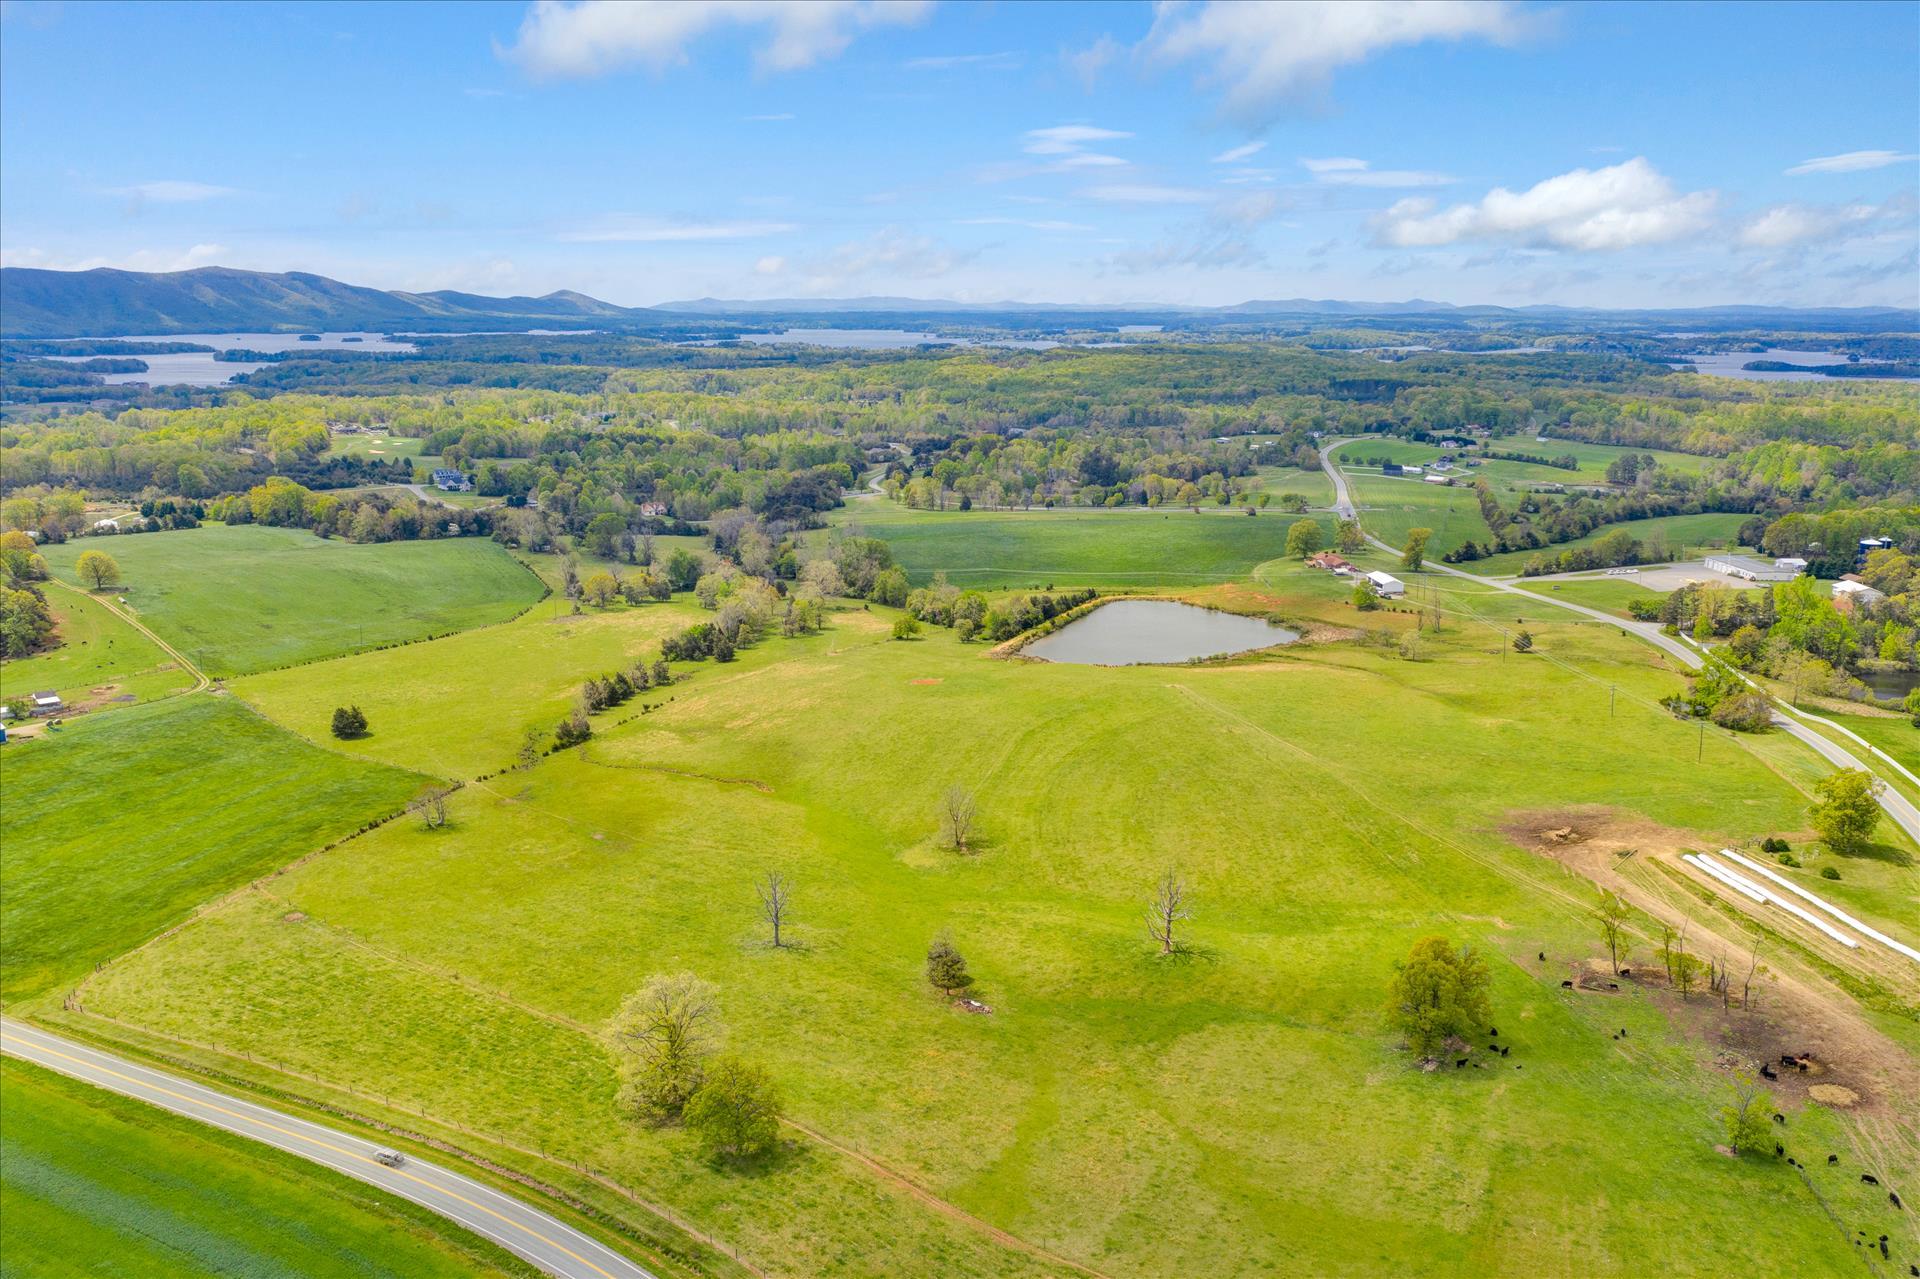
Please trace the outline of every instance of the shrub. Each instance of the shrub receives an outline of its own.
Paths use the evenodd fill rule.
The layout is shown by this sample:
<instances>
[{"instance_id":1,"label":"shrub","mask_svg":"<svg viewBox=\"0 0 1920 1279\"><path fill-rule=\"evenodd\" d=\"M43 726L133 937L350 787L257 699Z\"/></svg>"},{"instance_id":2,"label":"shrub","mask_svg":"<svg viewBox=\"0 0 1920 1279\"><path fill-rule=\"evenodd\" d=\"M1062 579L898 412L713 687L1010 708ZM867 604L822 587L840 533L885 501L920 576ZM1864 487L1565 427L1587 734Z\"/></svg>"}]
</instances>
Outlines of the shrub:
<instances>
[{"instance_id":1,"label":"shrub","mask_svg":"<svg viewBox=\"0 0 1920 1279\"><path fill-rule=\"evenodd\" d=\"M929 946L926 959L926 973L929 983L950 997L973 984L974 980L968 971L967 963L950 941L943 937L934 940Z\"/></svg>"},{"instance_id":2,"label":"shrub","mask_svg":"<svg viewBox=\"0 0 1920 1279\"><path fill-rule=\"evenodd\" d=\"M368 731L368 722L366 716L356 705L335 708L332 716L331 731L337 739L350 740L365 736Z\"/></svg>"},{"instance_id":3,"label":"shrub","mask_svg":"<svg viewBox=\"0 0 1920 1279\"><path fill-rule=\"evenodd\" d=\"M682 1121L708 1154L748 1158L771 1153L778 1141L781 1099L776 1087L764 1069L733 1057L721 1056L707 1064L703 1079L681 1110Z\"/></svg>"},{"instance_id":4,"label":"shrub","mask_svg":"<svg viewBox=\"0 0 1920 1279\"><path fill-rule=\"evenodd\" d=\"M1822 868L1820 874L1823 879L1837 881L1842 877L1837 868L1830 865Z\"/></svg>"},{"instance_id":5,"label":"shrub","mask_svg":"<svg viewBox=\"0 0 1920 1279\"><path fill-rule=\"evenodd\" d=\"M920 623L910 615L903 615L895 620L892 627L892 638L896 640L910 639L920 631Z\"/></svg>"}]
</instances>

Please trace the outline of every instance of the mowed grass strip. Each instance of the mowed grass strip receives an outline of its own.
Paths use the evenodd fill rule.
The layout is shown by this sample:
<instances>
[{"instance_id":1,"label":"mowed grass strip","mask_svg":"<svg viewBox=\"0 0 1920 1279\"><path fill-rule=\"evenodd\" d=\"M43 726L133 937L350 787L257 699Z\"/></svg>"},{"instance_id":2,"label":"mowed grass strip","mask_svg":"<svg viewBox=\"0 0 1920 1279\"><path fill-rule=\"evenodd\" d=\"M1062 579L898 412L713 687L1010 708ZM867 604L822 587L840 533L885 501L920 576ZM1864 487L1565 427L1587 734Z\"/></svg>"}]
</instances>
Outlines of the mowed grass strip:
<instances>
[{"instance_id":1,"label":"mowed grass strip","mask_svg":"<svg viewBox=\"0 0 1920 1279\"><path fill-rule=\"evenodd\" d=\"M6 1222L0 1273L48 1278L109 1276L300 1275L314 1279L433 1279L438 1276L531 1276L538 1273L495 1246L413 1205L309 1162L13 1059L0 1060L0 1215Z\"/></svg>"},{"instance_id":2,"label":"mowed grass strip","mask_svg":"<svg viewBox=\"0 0 1920 1279\"><path fill-rule=\"evenodd\" d=\"M0 701L47 689L58 691L69 708L108 697L131 696L143 701L191 686L193 678L157 645L92 598L54 586L45 591L56 622L58 646L46 652L0 663Z\"/></svg>"},{"instance_id":3,"label":"mowed grass strip","mask_svg":"<svg viewBox=\"0 0 1920 1279\"><path fill-rule=\"evenodd\" d=\"M923 584L942 571L961 588L1021 588L1099 585L1192 586L1246 577L1256 565L1282 555L1293 518L1271 509L1256 516L1222 508L1125 508L1098 510L926 512L873 499L856 502L832 517L835 524L886 540L913 583ZM1331 539L1331 519L1321 516L1326 541Z\"/></svg>"},{"instance_id":4,"label":"mowed grass strip","mask_svg":"<svg viewBox=\"0 0 1920 1279\"><path fill-rule=\"evenodd\" d=\"M1679 681L1607 623L1541 622L1536 653L1522 659L1480 623L1449 622L1419 662L1358 645L1330 645L1222 667L1109 669L998 661L938 630L915 642L865 642L853 615L761 667L702 671L667 708L458 797L446 830L395 822L230 903L93 982L88 1006L190 1040L227 1045L614 1173L740 1244L747 1257L798 1274L1017 1274L1030 1260L892 1199L804 1141L757 1176L732 1176L690 1155L684 1136L617 1120L613 1059L595 1029L648 973L691 969L719 985L731 1047L769 1066L801 1121L878 1158L968 1211L1113 1274L1420 1273L1625 1275L1762 1271L1782 1255L1817 1273L1841 1269L1854 1252L1783 1164L1718 1156L1716 1045L1677 1034L1655 1000L1565 996L1558 982L1599 947L1585 886L1499 834L1514 810L1600 804L1696 833L1701 847L1802 821L1804 796L1737 743L1696 735L1647 702ZM1499 1038L1515 1052L1489 1070L1420 1075L1397 1047L1381 1008L1394 965L1427 932L1477 944L1493 958ZM1140 919L1151 883L1174 864L1197 892L1190 953L1156 959ZM943 931L968 955L991 1017L958 1013L925 987L926 941ZM978 852L959 857L936 844L938 797L957 780L979 794ZM793 879L792 949L772 950L756 917L753 879L772 868ZM1893 1209L1861 1199L1847 1211L1891 1230ZM1604 673L1598 684L1545 659L1549 653ZM1802 1112L1794 1131L1839 1139Z\"/></svg>"},{"instance_id":5,"label":"mowed grass strip","mask_svg":"<svg viewBox=\"0 0 1920 1279\"><path fill-rule=\"evenodd\" d=\"M98 962L129 949L217 894L393 811L421 789L424 777L347 758L305 743L227 697L194 695L74 720L60 732L6 747L0 758L0 937L0 993L10 1002L76 979Z\"/></svg>"},{"instance_id":6,"label":"mowed grass strip","mask_svg":"<svg viewBox=\"0 0 1920 1279\"><path fill-rule=\"evenodd\" d=\"M61 579L78 584L72 565L84 550L104 550L120 564L124 581L120 592L138 619L214 677L227 677L505 620L542 596L538 579L495 542L473 538L357 545L293 529L210 525L200 529L74 541L45 549L49 565Z\"/></svg>"}]
</instances>

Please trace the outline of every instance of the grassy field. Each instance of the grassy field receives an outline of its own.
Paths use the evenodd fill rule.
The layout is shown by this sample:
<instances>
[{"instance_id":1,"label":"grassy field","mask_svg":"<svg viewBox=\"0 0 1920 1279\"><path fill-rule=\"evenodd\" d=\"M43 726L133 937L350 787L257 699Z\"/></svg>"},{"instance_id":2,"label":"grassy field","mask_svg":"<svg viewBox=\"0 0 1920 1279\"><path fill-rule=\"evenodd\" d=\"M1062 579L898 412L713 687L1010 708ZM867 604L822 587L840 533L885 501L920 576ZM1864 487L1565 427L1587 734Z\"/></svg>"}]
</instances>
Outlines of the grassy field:
<instances>
[{"instance_id":1,"label":"grassy field","mask_svg":"<svg viewBox=\"0 0 1920 1279\"><path fill-rule=\"evenodd\" d=\"M1629 601L1637 599L1658 600L1663 598L1663 594L1639 585L1630 578L1599 578L1572 580L1524 581L1525 588L1553 598L1605 610L1624 618L1632 618L1627 606Z\"/></svg>"},{"instance_id":2,"label":"grassy field","mask_svg":"<svg viewBox=\"0 0 1920 1279\"><path fill-rule=\"evenodd\" d=\"M1292 467L1262 466L1258 471L1261 492L1271 494L1275 502L1290 494L1304 497L1311 507L1322 508L1330 506L1334 496L1332 483L1323 470L1305 471Z\"/></svg>"},{"instance_id":3,"label":"grassy field","mask_svg":"<svg viewBox=\"0 0 1920 1279\"><path fill-rule=\"evenodd\" d=\"M443 776L470 777L511 764L529 729L547 731L568 714L585 680L658 656L660 638L710 616L688 602L589 611L574 617L558 595L510 623L467 631L427 646L403 646L245 678L233 683L233 691L285 727L346 753ZM371 720L368 737L337 743L328 736L332 708L347 703L359 705ZM651 703L667 694L641 698Z\"/></svg>"},{"instance_id":4,"label":"grassy field","mask_svg":"<svg viewBox=\"0 0 1920 1279\"><path fill-rule=\"evenodd\" d=\"M924 512L871 498L832 514L834 524L887 540L912 581L919 585L943 570L956 585L982 588L1105 585L1193 585L1243 578L1255 565L1281 555L1293 518L1274 511L1251 517L1214 508L1197 515L1185 509L1060 510L1025 512ZM1329 541L1331 522L1320 516Z\"/></svg>"},{"instance_id":5,"label":"grassy field","mask_svg":"<svg viewBox=\"0 0 1920 1279\"><path fill-rule=\"evenodd\" d=\"M540 583L497 544L477 538L356 545L293 529L212 525L195 530L121 537L100 543L88 538L45 548L50 567L63 579L73 583L73 563L85 549L103 549L118 561L125 579L119 592L140 620L216 678L248 673L503 620L540 598Z\"/></svg>"},{"instance_id":6,"label":"grassy field","mask_svg":"<svg viewBox=\"0 0 1920 1279\"><path fill-rule=\"evenodd\" d=\"M0 701L42 690L58 691L69 708L126 696L142 702L190 686L194 681L162 649L88 596L56 588L46 591L57 624L58 648L31 657L0 662Z\"/></svg>"},{"instance_id":7,"label":"grassy field","mask_svg":"<svg viewBox=\"0 0 1920 1279\"><path fill-rule=\"evenodd\" d=\"M1697 514L1657 517L1606 525L1583 537L1535 551L1507 552L1457 566L1468 571L1492 576L1518 575L1528 560L1539 554L1553 556L1564 550L1590 544L1616 530L1624 530L1648 544L1665 544L1667 560L1697 559L1707 548L1722 549L1734 544L1741 524L1751 517L1737 513L1701 513Z\"/></svg>"},{"instance_id":8,"label":"grassy field","mask_svg":"<svg viewBox=\"0 0 1920 1279\"><path fill-rule=\"evenodd\" d=\"M0 928L6 942L0 962L0 992L9 1002L75 979L95 964L132 947L229 887L284 863L406 803L425 781L416 775L346 759L285 734L229 698L196 695L73 721L60 733L8 745L0 759Z\"/></svg>"},{"instance_id":9,"label":"grassy field","mask_svg":"<svg viewBox=\"0 0 1920 1279\"><path fill-rule=\"evenodd\" d=\"M460 792L446 830L395 822L272 879L90 980L87 1007L196 1044L225 1067L302 1087L238 1051L594 1168L669 1204L776 1275L1025 1274L1059 1269L940 1212L797 1131L771 1166L741 1175L692 1157L683 1135L616 1119L612 1062L597 1029L648 973L689 969L718 984L730 1045L774 1071L796 1120L1002 1229L1112 1274L1764 1274L1788 1256L1802 1273L1845 1273L1858 1253L1784 1164L1719 1156L1717 1039L1656 992L1574 997L1559 982L1597 952L1588 887L1502 831L1596 805L1663 845L1696 847L1801 826L1812 765L1789 742L1705 740L1648 703L1679 681L1607 624L1540 620L1535 654L1513 655L1482 622L1552 611L1469 582L1420 578L1415 593L1451 610L1420 661L1360 643L1326 643L1222 667L1109 669L994 660L946 632L889 643L882 613L842 612L825 636L760 644L733 667L702 667L662 710L600 729L589 746ZM1485 1070L1416 1072L1381 1015L1392 964L1433 931L1490 955L1503 1058ZM1188 952L1157 958L1139 920L1151 883L1172 864L1197 893ZM928 991L919 970L928 939L946 931L970 959L991 1017L959 1013ZM1339 616L1335 579L1267 563L1265 605L1284 615ZM498 730L488 719L422 714L412 751L489 759ZM1898 1230L1902 1219L1846 1171L1808 1170L1850 1227ZM979 796L980 851L963 857L936 846L936 798L956 781ZM794 879L793 948L773 950L755 919L753 877L772 868ZM1859 868L1860 885L1916 924L1910 868L1888 860ZM1795 1150L1848 1149L1837 1120L1810 1105L1789 1116ZM410 663L472 664L475 635L397 651ZM525 623L495 629L544 661L543 631ZM297 699L328 667L291 671L274 696ZM1405 632L1412 613L1350 615L1348 620ZM957 544L974 514L924 524ZM1886 1019L1907 1052L1920 1040L1912 1023Z\"/></svg>"},{"instance_id":10,"label":"grassy field","mask_svg":"<svg viewBox=\"0 0 1920 1279\"><path fill-rule=\"evenodd\" d=\"M1460 485L1449 487L1427 484L1421 480L1381 476L1376 473L1348 473L1347 480L1367 531L1397 546L1403 543L1410 528L1426 527L1435 531L1429 543L1429 553L1437 555L1457 548L1469 540L1484 543L1493 536L1480 513L1477 495L1471 487Z\"/></svg>"},{"instance_id":11,"label":"grassy field","mask_svg":"<svg viewBox=\"0 0 1920 1279\"><path fill-rule=\"evenodd\" d=\"M0 1108L8 1119L0 1136L0 1215L6 1220L5 1274L42 1277L272 1275L348 1278L530 1275L536 1273L493 1245L371 1187L294 1157L8 1058L0 1066Z\"/></svg>"},{"instance_id":12,"label":"grassy field","mask_svg":"<svg viewBox=\"0 0 1920 1279\"><path fill-rule=\"evenodd\" d=\"M439 462L437 455L421 454L424 439L400 436L355 434L335 434L324 456L331 457L376 457L388 462L397 457L419 459L429 465Z\"/></svg>"},{"instance_id":13,"label":"grassy field","mask_svg":"<svg viewBox=\"0 0 1920 1279\"><path fill-rule=\"evenodd\" d=\"M1580 463L1577 472L1540 464L1488 459L1473 472L1496 482L1535 484L1548 483L1604 483L1607 466L1624 454L1651 454L1664 466L1685 473L1699 473L1711 459L1696 455L1592 444L1568 440L1535 441L1530 435L1503 439L1490 446L1495 450L1551 457L1574 456ZM1444 450L1434 445L1387 438L1350 441L1335 453L1336 462L1357 467L1365 458L1382 457L1403 464L1423 464L1437 458Z\"/></svg>"}]
</instances>

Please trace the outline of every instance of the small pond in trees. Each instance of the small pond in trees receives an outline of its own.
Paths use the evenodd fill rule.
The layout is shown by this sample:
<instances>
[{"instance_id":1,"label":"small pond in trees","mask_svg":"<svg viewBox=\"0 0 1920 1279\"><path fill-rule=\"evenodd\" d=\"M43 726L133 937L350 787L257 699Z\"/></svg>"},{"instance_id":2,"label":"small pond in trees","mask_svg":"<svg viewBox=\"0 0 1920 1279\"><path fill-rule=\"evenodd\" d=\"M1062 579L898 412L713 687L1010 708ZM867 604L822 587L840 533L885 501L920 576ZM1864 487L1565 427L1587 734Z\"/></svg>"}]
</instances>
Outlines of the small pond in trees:
<instances>
[{"instance_id":1,"label":"small pond in trees","mask_svg":"<svg viewBox=\"0 0 1920 1279\"><path fill-rule=\"evenodd\" d=\"M1056 662L1097 665L1168 664L1251 651L1296 642L1300 634L1258 617L1248 617L1171 601L1131 600L1106 604L1022 649L1023 655Z\"/></svg>"}]
</instances>

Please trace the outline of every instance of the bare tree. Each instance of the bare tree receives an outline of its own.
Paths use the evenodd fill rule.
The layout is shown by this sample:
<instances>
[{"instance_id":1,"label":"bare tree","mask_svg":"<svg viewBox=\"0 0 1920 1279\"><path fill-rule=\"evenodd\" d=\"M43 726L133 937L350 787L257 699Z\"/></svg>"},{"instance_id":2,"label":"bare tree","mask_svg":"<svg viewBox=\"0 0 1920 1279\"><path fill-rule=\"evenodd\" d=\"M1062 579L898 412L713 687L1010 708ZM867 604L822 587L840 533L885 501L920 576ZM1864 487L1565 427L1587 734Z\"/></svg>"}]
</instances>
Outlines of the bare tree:
<instances>
[{"instance_id":1,"label":"bare tree","mask_svg":"<svg viewBox=\"0 0 1920 1279\"><path fill-rule=\"evenodd\" d=\"M1147 911L1147 922L1150 935L1159 943L1163 955L1172 954L1181 948L1176 936L1177 925L1191 917L1190 893L1177 871L1170 866L1157 884Z\"/></svg>"},{"instance_id":2,"label":"bare tree","mask_svg":"<svg viewBox=\"0 0 1920 1279\"><path fill-rule=\"evenodd\" d=\"M1663 921L1660 925L1661 933L1660 953L1670 984L1674 981L1674 951L1675 933L1671 926Z\"/></svg>"},{"instance_id":3,"label":"bare tree","mask_svg":"<svg viewBox=\"0 0 1920 1279\"><path fill-rule=\"evenodd\" d=\"M782 928L787 917L791 888L790 881L779 872L769 871L756 884L763 919L771 926L775 948L783 946Z\"/></svg>"},{"instance_id":4,"label":"bare tree","mask_svg":"<svg viewBox=\"0 0 1920 1279\"><path fill-rule=\"evenodd\" d=\"M1621 951L1625 943L1625 926L1627 918L1627 905L1614 891L1602 890L1595 914L1602 928L1604 937L1609 949L1612 971L1616 976L1619 972Z\"/></svg>"},{"instance_id":5,"label":"bare tree","mask_svg":"<svg viewBox=\"0 0 1920 1279\"><path fill-rule=\"evenodd\" d=\"M1762 936L1756 932L1753 936L1746 973L1743 979L1742 994L1742 1010L1750 1008L1750 998L1753 979L1757 966L1757 955Z\"/></svg>"},{"instance_id":6,"label":"bare tree","mask_svg":"<svg viewBox=\"0 0 1920 1279\"><path fill-rule=\"evenodd\" d=\"M975 818L976 807L973 793L962 785L954 784L948 788L943 798L941 811L942 837L946 846L960 852L967 852Z\"/></svg>"},{"instance_id":7,"label":"bare tree","mask_svg":"<svg viewBox=\"0 0 1920 1279\"><path fill-rule=\"evenodd\" d=\"M420 815L424 828L428 830L436 830L445 826L447 822L446 799L448 792L444 790L433 790L415 802L412 809Z\"/></svg>"},{"instance_id":8,"label":"bare tree","mask_svg":"<svg viewBox=\"0 0 1920 1279\"><path fill-rule=\"evenodd\" d=\"M1690 921L1684 921L1678 936L1677 948L1672 957L1674 980L1684 1002L1689 995L1697 962L1685 951L1685 941L1687 928Z\"/></svg>"}]
</instances>

